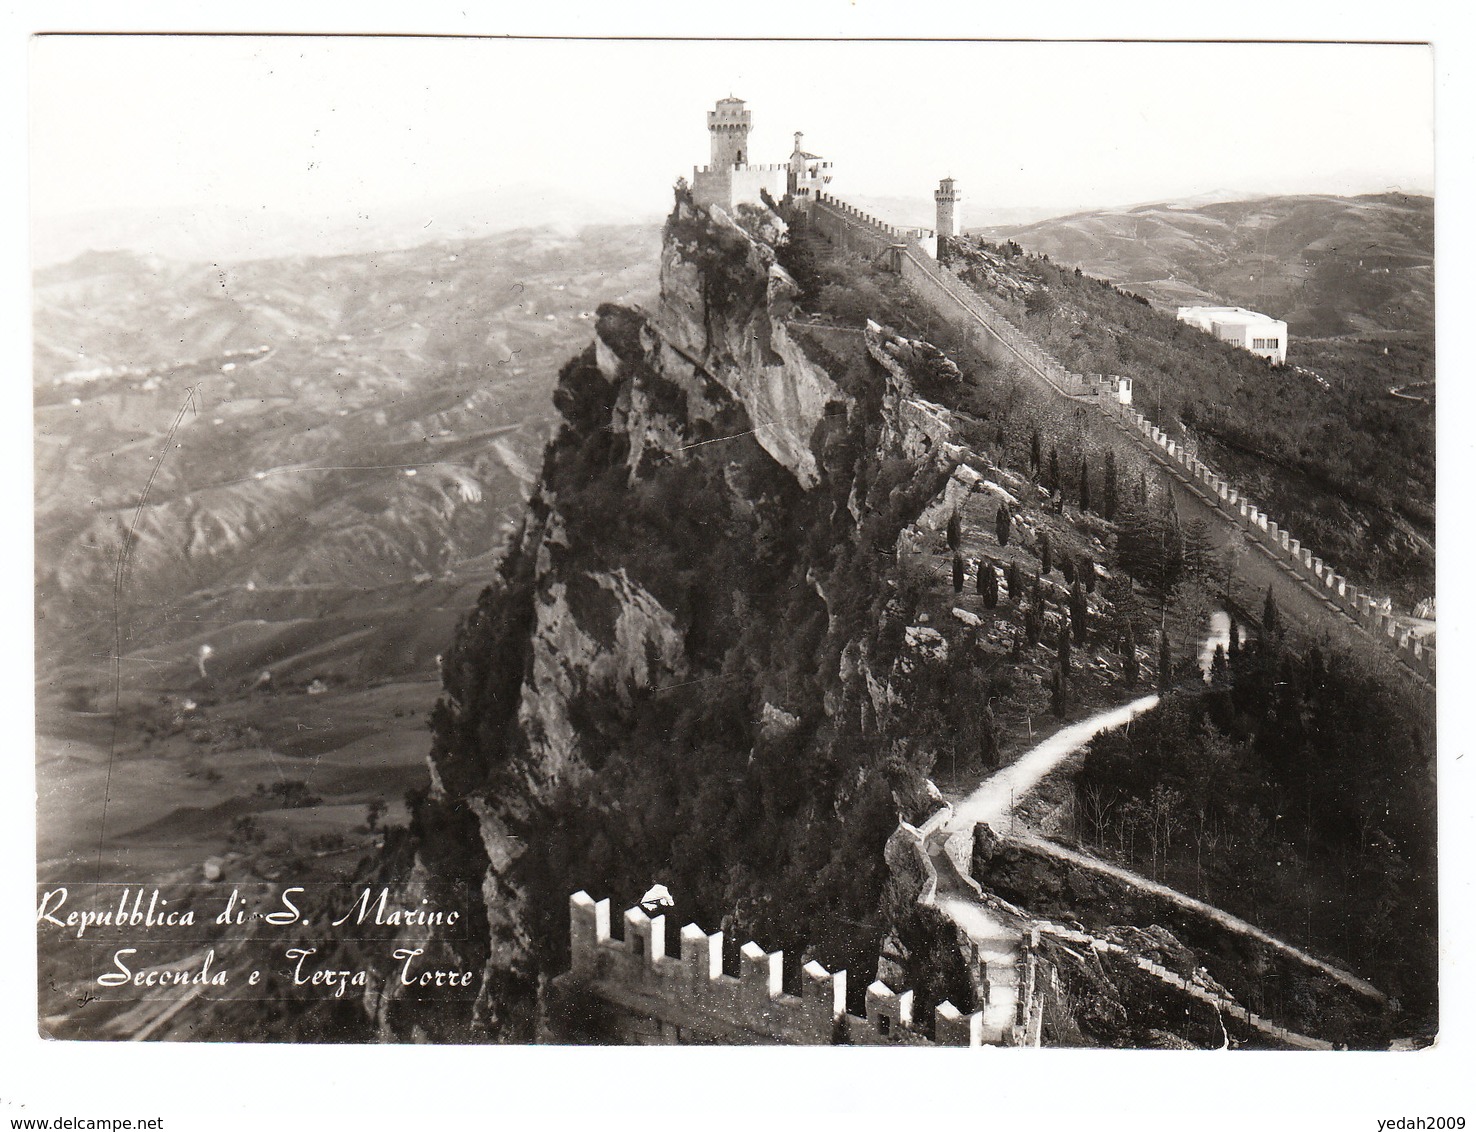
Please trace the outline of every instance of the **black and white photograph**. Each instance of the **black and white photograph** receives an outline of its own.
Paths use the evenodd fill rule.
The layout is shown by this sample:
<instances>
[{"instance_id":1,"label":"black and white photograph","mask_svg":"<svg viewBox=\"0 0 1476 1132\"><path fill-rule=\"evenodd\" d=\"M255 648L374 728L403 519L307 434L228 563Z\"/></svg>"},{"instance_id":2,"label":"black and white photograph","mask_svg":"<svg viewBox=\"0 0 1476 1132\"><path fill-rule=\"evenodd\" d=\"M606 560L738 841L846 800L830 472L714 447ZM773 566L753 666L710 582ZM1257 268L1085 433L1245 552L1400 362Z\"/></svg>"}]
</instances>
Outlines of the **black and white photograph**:
<instances>
[{"instance_id":1,"label":"black and white photograph","mask_svg":"<svg viewBox=\"0 0 1476 1132\"><path fill-rule=\"evenodd\" d=\"M34 926L9 932L37 965L9 1003L54 1064L113 1046L145 1071L185 1045L252 1058L330 1047L342 1078L369 1082L368 1057L415 1044L495 1077L539 1046L541 1073L618 1072L625 1100L654 1115L673 1065L705 1065L745 1105L744 1066L859 1075L925 1113L929 1085L1035 1074L1042 1106L1067 1070L1184 1066L1221 1087L1246 1065L1365 1079L1428 1070L1470 1018L1453 999L1451 814L1469 815L1460 730L1437 725L1436 177L1439 46L1419 37L1283 36L1262 21L1199 36L992 37L983 25L804 36L755 13L722 35L369 29L26 29L24 260L31 433L16 432L33 503L33 671L19 674L12 760L34 768ZM0 1116L134 1120L11 1127L164 1127L165 1105L50 1094ZM1383 1091L1340 1128L1465 1127L1442 1089ZM781 1064L735 1047L806 1047ZM1316 1125L1248 1107L1269 1128Z\"/></svg>"}]
</instances>

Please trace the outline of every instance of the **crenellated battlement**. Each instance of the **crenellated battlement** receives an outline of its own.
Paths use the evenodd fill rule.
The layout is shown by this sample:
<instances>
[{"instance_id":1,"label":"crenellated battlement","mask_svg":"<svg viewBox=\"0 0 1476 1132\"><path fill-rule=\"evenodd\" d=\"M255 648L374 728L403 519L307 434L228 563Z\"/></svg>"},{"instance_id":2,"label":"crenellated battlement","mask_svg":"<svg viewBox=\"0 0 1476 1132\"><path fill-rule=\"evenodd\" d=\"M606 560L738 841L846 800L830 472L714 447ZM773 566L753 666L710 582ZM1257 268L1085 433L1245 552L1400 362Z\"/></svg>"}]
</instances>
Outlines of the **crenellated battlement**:
<instances>
[{"instance_id":1,"label":"crenellated battlement","mask_svg":"<svg viewBox=\"0 0 1476 1132\"><path fill-rule=\"evenodd\" d=\"M1436 680L1436 649L1401 623L1392 611L1391 599L1361 590L1270 517L1240 491L1131 406L1108 404L1103 406L1114 412L1121 425L1179 480L1236 524L1250 539L1303 586L1316 594L1329 606L1345 614L1395 653L1406 669L1433 686Z\"/></svg>"},{"instance_id":2,"label":"crenellated battlement","mask_svg":"<svg viewBox=\"0 0 1476 1132\"><path fill-rule=\"evenodd\" d=\"M745 164L741 166L718 166L710 165L694 167L694 174L716 174L731 171L770 172L787 173L790 167L786 164Z\"/></svg>"},{"instance_id":3,"label":"crenellated battlement","mask_svg":"<svg viewBox=\"0 0 1476 1132\"><path fill-rule=\"evenodd\" d=\"M624 911L622 939L612 936L609 900L597 901L581 890L570 897L570 971L556 980L564 990L586 993L639 1019L655 1022L664 1041L740 1043L982 1046L982 1013L965 1014L946 1001L934 1011L934 1039L927 1038L913 1018L913 993L875 981L866 989L864 1017L846 1011L847 972L831 972L814 960L802 966L799 995L783 990L783 952L768 952L750 940L739 951L739 974L723 973L723 932L708 933L693 923L680 929L675 955L668 951L665 915L650 916L638 906Z\"/></svg>"}]
</instances>

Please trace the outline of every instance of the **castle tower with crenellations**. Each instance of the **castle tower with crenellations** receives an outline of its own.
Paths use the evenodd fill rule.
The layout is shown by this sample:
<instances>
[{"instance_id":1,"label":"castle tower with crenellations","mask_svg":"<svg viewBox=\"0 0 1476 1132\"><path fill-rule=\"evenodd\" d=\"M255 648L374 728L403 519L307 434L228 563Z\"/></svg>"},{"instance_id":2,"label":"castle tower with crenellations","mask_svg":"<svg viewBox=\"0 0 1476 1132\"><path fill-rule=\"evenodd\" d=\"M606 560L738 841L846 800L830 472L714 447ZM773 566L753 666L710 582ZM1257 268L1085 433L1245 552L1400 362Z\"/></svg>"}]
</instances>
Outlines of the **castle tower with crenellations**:
<instances>
[{"instance_id":1,"label":"castle tower with crenellations","mask_svg":"<svg viewBox=\"0 0 1476 1132\"><path fill-rule=\"evenodd\" d=\"M695 168L691 188L694 200L702 206L717 206L730 213L739 203L759 204L765 194L776 200L784 196L793 178L792 163L754 165L749 163L749 135L752 124L751 114L742 99L730 96L717 102L714 110L706 113L710 138L711 165ZM818 179L818 158L815 169L806 172Z\"/></svg>"},{"instance_id":2,"label":"castle tower with crenellations","mask_svg":"<svg viewBox=\"0 0 1476 1132\"><path fill-rule=\"evenodd\" d=\"M751 112L747 110L743 100L730 96L717 102L715 110L708 112L707 119L711 142L711 166L715 169L739 167L747 164L748 138L751 127Z\"/></svg>"},{"instance_id":3,"label":"castle tower with crenellations","mask_svg":"<svg viewBox=\"0 0 1476 1132\"><path fill-rule=\"evenodd\" d=\"M940 180L939 187L934 194L936 205L936 233L939 239L955 237L958 235L957 213L957 204L960 198L955 181L952 177L946 177Z\"/></svg>"}]
</instances>

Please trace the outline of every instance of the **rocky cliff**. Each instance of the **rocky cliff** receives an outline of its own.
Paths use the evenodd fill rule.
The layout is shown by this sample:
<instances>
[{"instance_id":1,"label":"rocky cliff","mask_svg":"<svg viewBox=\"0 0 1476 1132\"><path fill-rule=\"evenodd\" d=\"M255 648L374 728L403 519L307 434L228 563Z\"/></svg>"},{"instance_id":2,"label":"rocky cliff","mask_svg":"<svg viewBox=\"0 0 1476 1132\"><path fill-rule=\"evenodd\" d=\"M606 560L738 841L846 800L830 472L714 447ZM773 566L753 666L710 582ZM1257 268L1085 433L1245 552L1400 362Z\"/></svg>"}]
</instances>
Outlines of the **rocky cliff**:
<instances>
[{"instance_id":1,"label":"rocky cliff","mask_svg":"<svg viewBox=\"0 0 1476 1132\"><path fill-rule=\"evenodd\" d=\"M485 859L480 889L465 896L487 931L446 945L485 975L472 1013L402 1002L396 1026L435 1038L470 1034L523 1042L536 1036L541 987L566 964L566 897L577 888L632 904L651 882L664 882L677 897L676 921L721 925L734 947L753 935L801 959L852 969L857 989L869 981L887 925L885 844L901 813L926 805L927 752L919 750L892 683L917 666L900 662L914 598L895 551L899 536L950 484L960 451L949 443L945 414L911 393L904 356L873 358L881 334L819 328L794 319L795 283L775 260L784 222L765 209L707 212L680 193L664 233L658 310L601 307L595 344L565 365L554 400L562 417L517 542L443 659L444 694L433 715L432 790L413 816L420 866L432 874Z\"/></svg>"}]
</instances>

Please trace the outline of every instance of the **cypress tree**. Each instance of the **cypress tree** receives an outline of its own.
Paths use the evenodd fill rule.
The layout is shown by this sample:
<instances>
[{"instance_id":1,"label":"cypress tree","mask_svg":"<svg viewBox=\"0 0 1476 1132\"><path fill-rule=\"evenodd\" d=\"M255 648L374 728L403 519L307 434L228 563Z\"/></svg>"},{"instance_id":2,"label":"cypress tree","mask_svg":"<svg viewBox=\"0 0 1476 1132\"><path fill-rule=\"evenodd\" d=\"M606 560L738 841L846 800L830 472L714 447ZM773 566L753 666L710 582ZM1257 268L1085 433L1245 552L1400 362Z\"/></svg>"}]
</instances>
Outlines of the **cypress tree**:
<instances>
[{"instance_id":1,"label":"cypress tree","mask_svg":"<svg viewBox=\"0 0 1476 1132\"><path fill-rule=\"evenodd\" d=\"M950 550L958 553L961 543L961 519L958 511L956 508L950 516L947 526L947 540Z\"/></svg>"},{"instance_id":2,"label":"cypress tree","mask_svg":"<svg viewBox=\"0 0 1476 1132\"><path fill-rule=\"evenodd\" d=\"M1082 579L1087 593L1095 593L1097 582L1094 560L1089 556L1084 556L1077 572Z\"/></svg>"},{"instance_id":3,"label":"cypress tree","mask_svg":"<svg viewBox=\"0 0 1476 1132\"><path fill-rule=\"evenodd\" d=\"M1040 617L1033 606L1026 610L1024 627L1027 641L1032 645L1039 644L1041 627Z\"/></svg>"},{"instance_id":4,"label":"cypress tree","mask_svg":"<svg viewBox=\"0 0 1476 1132\"><path fill-rule=\"evenodd\" d=\"M1059 566L1064 579L1068 585L1074 584L1077 579L1077 568L1072 559L1068 556L1063 556Z\"/></svg>"},{"instance_id":5,"label":"cypress tree","mask_svg":"<svg viewBox=\"0 0 1476 1132\"><path fill-rule=\"evenodd\" d=\"M1085 645L1088 617L1088 607L1085 595L1079 580L1073 584L1070 599L1070 607L1071 621L1077 645Z\"/></svg>"},{"instance_id":6,"label":"cypress tree","mask_svg":"<svg viewBox=\"0 0 1476 1132\"><path fill-rule=\"evenodd\" d=\"M1047 575L1052 571L1052 553L1050 540L1048 532L1042 532L1039 541L1039 553L1041 565L1041 572Z\"/></svg>"},{"instance_id":7,"label":"cypress tree","mask_svg":"<svg viewBox=\"0 0 1476 1132\"><path fill-rule=\"evenodd\" d=\"M1064 718L1066 711L1065 697L1061 670L1053 666L1052 671L1050 688L1051 706L1053 713L1059 718Z\"/></svg>"},{"instance_id":8,"label":"cypress tree","mask_svg":"<svg viewBox=\"0 0 1476 1132\"><path fill-rule=\"evenodd\" d=\"M993 609L998 606L998 582L995 567L991 564L981 562L979 566L979 589L983 599L984 608Z\"/></svg>"},{"instance_id":9,"label":"cypress tree","mask_svg":"<svg viewBox=\"0 0 1476 1132\"><path fill-rule=\"evenodd\" d=\"M1088 458L1084 452L1081 459L1080 472L1080 509L1084 512L1090 511L1092 507L1089 472Z\"/></svg>"},{"instance_id":10,"label":"cypress tree","mask_svg":"<svg viewBox=\"0 0 1476 1132\"><path fill-rule=\"evenodd\" d=\"M1006 434L1005 427L1002 421L996 424L995 439L995 444L996 448L1001 450L1005 447L1006 441Z\"/></svg>"},{"instance_id":11,"label":"cypress tree","mask_svg":"<svg viewBox=\"0 0 1476 1132\"><path fill-rule=\"evenodd\" d=\"M993 711L987 704L983 712L979 733L978 755L980 764L987 769L997 768L999 764L999 731Z\"/></svg>"},{"instance_id":12,"label":"cypress tree","mask_svg":"<svg viewBox=\"0 0 1476 1132\"><path fill-rule=\"evenodd\" d=\"M1116 464L1114 450L1109 448L1106 454L1106 460L1104 478L1103 514L1108 521L1114 521L1117 511L1117 483Z\"/></svg>"},{"instance_id":13,"label":"cypress tree","mask_svg":"<svg viewBox=\"0 0 1476 1132\"><path fill-rule=\"evenodd\" d=\"M1030 457L1032 470L1038 475L1041 467L1041 443L1039 429L1035 427L1032 431Z\"/></svg>"},{"instance_id":14,"label":"cypress tree","mask_svg":"<svg viewBox=\"0 0 1476 1132\"><path fill-rule=\"evenodd\" d=\"M1269 637L1276 635L1280 630L1280 615L1274 596L1274 587L1268 587L1262 613L1262 624L1263 632Z\"/></svg>"},{"instance_id":15,"label":"cypress tree","mask_svg":"<svg viewBox=\"0 0 1476 1132\"><path fill-rule=\"evenodd\" d=\"M1011 521L1010 512L1007 503L1001 502L996 513L995 521L997 540L1000 547L1004 547L1008 545L1010 533Z\"/></svg>"},{"instance_id":16,"label":"cypress tree","mask_svg":"<svg viewBox=\"0 0 1476 1132\"><path fill-rule=\"evenodd\" d=\"M1023 638L1021 633L1017 630L1011 630L1011 645L1010 654L1012 662L1020 663L1023 659Z\"/></svg>"},{"instance_id":17,"label":"cypress tree","mask_svg":"<svg viewBox=\"0 0 1476 1132\"><path fill-rule=\"evenodd\" d=\"M1137 497L1139 505L1146 507L1148 500L1148 489L1146 471L1145 469L1140 469Z\"/></svg>"},{"instance_id":18,"label":"cypress tree","mask_svg":"<svg viewBox=\"0 0 1476 1132\"><path fill-rule=\"evenodd\" d=\"M1031 592L1031 600L1032 606L1038 609L1042 604L1042 592L1041 575L1038 570L1034 576Z\"/></svg>"},{"instance_id":19,"label":"cypress tree","mask_svg":"<svg viewBox=\"0 0 1476 1132\"><path fill-rule=\"evenodd\" d=\"M1023 595L1022 580L1017 561L1010 561L1006 577L1006 586L1010 600L1017 600Z\"/></svg>"},{"instance_id":20,"label":"cypress tree","mask_svg":"<svg viewBox=\"0 0 1476 1132\"><path fill-rule=\"evenodd\" d=\"M1233 611L1228 613L1228 661L1233 671L1240 655L1239 626Z\"/></svg>"},{"instance_id":21,"label":"cypress tree","mask_svg":"<svg viewBox=\"0 0 1476 1132\"><path fill-rule=\"evenodd\" d=\"M1071 636L1068 623L1063 620L1058 634L1057 647L1057 653L1063 675L1071 672Z\"/></svg>"},{"instance_id":22,"label":"cypress tree","mask_svg":"<svg viewBox=\"0 0 1476 1132\"><path fill-rule=\"evenodd\" d=\"M1049 460L1049 473L1048 486L1053 493L1059 489L1060 485L1059 460L1057 448L1053 445L1050 451Z\"/></svg>"},{"instance_id":23,"label":"cypress tree","mask_svg":"<svg viewBox=\"0 0 1476 1132\"><path fill-rule=\"evenodd\" d=\"M966 572L964 561L960 555L954 554L952 562L952 575L954 594L961 594L963 590Z\"/></svg>"},{"instance_id":24,"label":"cypress tree","mask_svg":"<svg viewBox=\"0 0 1476 1132\"><path fill-rule=\"evenodd\" d=\"M1160 631L1159 645L1158 680L1159 692L1165 695L1169 690L1172 683L1171 667L1172 663L1171 651L1165 629Z\"/></svg>"},{"instance_id":25,"label":"cypress tree","mask_svg":"<svg viewBox=\"0 0 1476 1132\"><path fill-rule=\"evenodd\" d=\"M1210 667L1210 684L1217 689L1223 689L1229 686L1230 681L1228 660L1223 646L1216 644Z\"/></svg>"}]
</instances>

